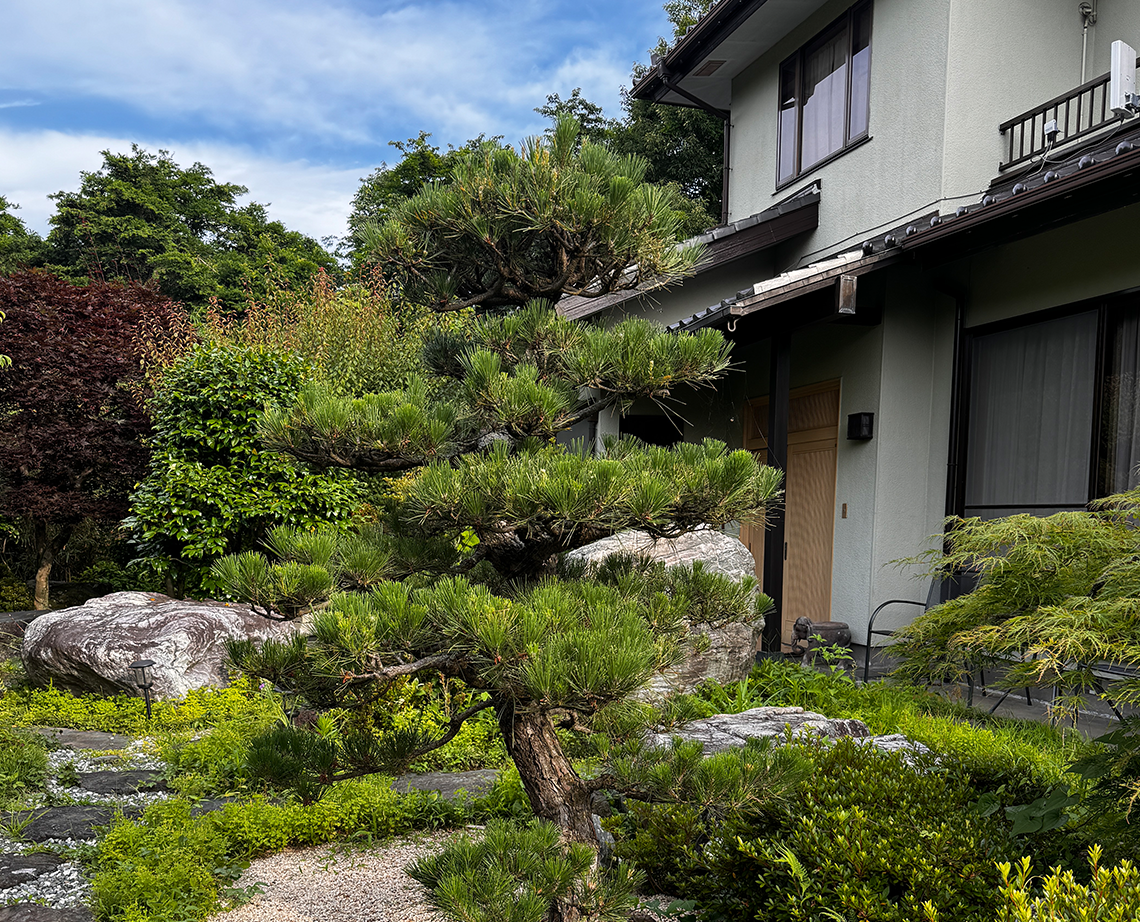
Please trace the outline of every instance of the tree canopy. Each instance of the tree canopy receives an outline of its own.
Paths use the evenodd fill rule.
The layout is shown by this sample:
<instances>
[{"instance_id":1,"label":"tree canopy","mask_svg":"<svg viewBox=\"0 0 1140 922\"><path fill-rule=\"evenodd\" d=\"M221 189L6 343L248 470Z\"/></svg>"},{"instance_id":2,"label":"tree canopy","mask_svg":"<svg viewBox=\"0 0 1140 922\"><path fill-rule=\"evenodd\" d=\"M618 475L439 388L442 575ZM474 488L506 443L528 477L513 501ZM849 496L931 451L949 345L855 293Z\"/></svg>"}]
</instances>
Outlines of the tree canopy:
<instances>
[{"instance_id":1,"label":"tree canopy","mask_svg":"<svg viewBox=\"0 0 1140 922\"><path fill-rule=\"evenodd\" d=\"M572 843L598 847L590 802L593 791L610 788L648 801L693 798L709 810L728 809L783 790L791 766L779 755L751 750L702 760L696 744L647 751L642 731L657 712L625 700L656 672L678 661L709 627L728 621L756 621L770 605L750 577L740 585L696 567L677 570L625 560L591 574L558 572L558 555L629 527L667 538L707 525L759 520L778 494L781 474L714 440L667 449L611 440L600 458L589 445L558 443L557 436L594 414L643 397L667 405L690 388L712 384L728 367L729 346L715 330L675 336L639 320L597 329L558 318L548 301L527 300L538 291L555 300L567 291L602 290L680 275L692 264L693 252L678 248L669 195L643 182L644 165L578 138L578 126L561 120L548 140L531 141L521 152L489 147L460 158L450 181L430 186L395 208L376 236L378 258L397 269L403 292L444 310L467 302L483 309L471 329L437 336L425 348L428 369L453 385L439 390L413 380L406 389L348 398L325 386L309 386L292 406L267 413L260 429L266 444L314 466L403 476L373 521L350 534L277 528L262 552L229 556L215 565L218 578L269 618L292 619L311 613L311 632L288 643L231 644L235 665L304 697L313 707L353 714L332 734L281 726L254 747L253 766L263 777L313 799L331 782L377 771L396 772L453 738L467 719L491 710L537 817L555 824L562 855L573 855L578 869L540 899L551 922L610 918L629 893L629 875L608 874ZM409 676L459 678L474 696L442 729L420 721L385 727L378 703ZM593 732L600 768L583 778L570 762L555 727ZM511 833L503 847L525 850L528 837ZM469 909L483 889L461 885ZM437 905L447 903L434 871Z\"/></svg>"},{"instance_id":2,"label":"tree canopy","mask_svg":"<svg viewBox=\"0 0 1140 922\"><path fill-rule=\"evenodd\" d=\"M0 194L0 274L8 273L18 269L34 267L43 261L43 239L27 228L24 222L13 213L19 206L8 201L4 196Z\"/></svg>"},{"instance_id":3,"label":"tree canopy","mask_svg":"<svg viewBox=\"0 0 1140 922\"><path fill-rule=\"evenodd\" d=\"M154 155L133 144L131 154L104 152L100 170L82 173L78 192L61 191L51 196L57 208L46 243L48 264L75 283L88 279L156 285L165 296L201 308L214 298L227 308L239 305L249 289L260 292L279 286L301 286L319 269L337 273L336 261L313 240L269 219L264 205L253 202L240 206L237 201L249 191L242 185L216 182L210 169L199 162L182 169L165 150Z\"/></svg>"},{"instance_id":4,"label":"tree canopy","mask_svg":"<svg viewBox=\"0 0 1140 922\"><path fill-rule=\"evenodd\" d=\"M142 404L140 363L133 350L133 340L143 309L163 300L157 293L137 286L103 283L76 286L41 271L22 271L0 278L0 310L6 315L3 326L4 347L13 364L0 374L0 467L5 481L0 486L0 512L32 521L37 565L35 601L37 608L48 607L47 588L53 557L62 549L75 526L85 518L114 522L125 514L127 494L143 470L146 454L142 439L149 426Z\"/></svg>"},{"instance_id":5,"label":"tree canopy","mask_svg":"<svg viewBox=\"0 0 1140 922\"><path fill-rule=\"evenodd\" d=\"M645 182L646 162L634 156L619 156L592 141L581 142L578 124L569 118L561 120L548 138L528 139L519 151L489 143L460 156L448 182L431 184L397 206L389 219L363 233L368 253L401 288L405 297L440 311L518 307L535 298L553 301L565 293L595 297L619 290L668 284L688 273L703 254L697 248L678 248L679 224L676 192Z\"/></svg>"}]
</instances>

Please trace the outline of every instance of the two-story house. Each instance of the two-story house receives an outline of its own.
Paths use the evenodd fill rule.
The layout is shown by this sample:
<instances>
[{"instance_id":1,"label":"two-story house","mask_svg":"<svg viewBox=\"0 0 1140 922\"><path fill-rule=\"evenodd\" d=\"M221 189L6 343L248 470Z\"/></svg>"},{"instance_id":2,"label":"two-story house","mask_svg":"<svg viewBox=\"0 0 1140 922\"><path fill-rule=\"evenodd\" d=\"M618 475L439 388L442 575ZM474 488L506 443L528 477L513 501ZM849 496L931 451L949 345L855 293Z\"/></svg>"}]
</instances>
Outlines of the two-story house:
<instances>
[{"instance_id":1,"label":"two-story house","mask_svg":"<svg viewBox=\"0 0 1140 922\"><path fill-rule=\"evenodd\" d=\"M780 607L765 636L770 645L798 616L849 621L858 640L877 604L891 598L920 598L928 591L891 562L929 548L946 515L1049 514L1137 484L1140 439L1140 116L1117 115L1108 104L1110 45L1118 39L1140 47L1140 1L1012 0L998 5L964 0L719 0L633 87L636 97L709 110L725 120L727 174L724 224L703 236L710 257L700 273L672 291L563 303L565 314L605 321L636 313L682 330L713 326L733 340L737 369L715 393L693 394L672 420L645 406L619 425L650 439L714 437L762 452L786 471L786 507L765 532L745 532L764 583Z\"/></svg>"}]
</instances>

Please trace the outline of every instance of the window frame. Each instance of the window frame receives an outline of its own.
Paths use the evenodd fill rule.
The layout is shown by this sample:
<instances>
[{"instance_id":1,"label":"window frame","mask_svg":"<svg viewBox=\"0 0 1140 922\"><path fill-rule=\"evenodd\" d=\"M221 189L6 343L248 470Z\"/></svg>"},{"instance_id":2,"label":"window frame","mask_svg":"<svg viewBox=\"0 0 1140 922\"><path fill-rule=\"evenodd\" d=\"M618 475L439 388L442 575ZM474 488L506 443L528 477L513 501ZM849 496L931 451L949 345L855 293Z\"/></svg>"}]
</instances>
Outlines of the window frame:
<instances>
[{"instance_id":1,"label":"window frame","mask_svg":"<svg viewBox=\"0 0 1140 922\"><path fill-rule=\"evenodd\" d=\"M1092 429L1087 457L1088 476L1086 505L1116 491L1106 480L1105 441L1106 425L1104 399L1105 383L1111 372L1111 356L1118 320L1127 315L1140 316L1140 287L1134 287L999 320L963 328L958 368L957 412L952 411L951 438L957 444L948 480L947 515L963 516L966 508L966 487L968 472L971 390L970 384L975 354L975 341L984 336L1018 329L1083 313L1097 312L1097 323L1093 382ZM1000 506L1032 514L1032 504L1010 503ZM1049 504L1046 508L1057 509L1067 504ZM1071 509L1078 510L1086 506L1073 504Z\"/></svg>"},{"instance_id":2,"label":"window frame","mask_svg":"<svg viewBox=\"0 0 1140 922\"><path fill-rule=\"evenodd\" d=\"M870 75L873 56L873 0L859 0L780 63L777 75L776 191L781 190L808 174L870 139ZM841 31L845 35L846 43L843 142L838 148L805 167L802 163L803 139L804 61L828 39ZM864 129L855 135L851 134L852 85L854 56L852 49L855 38L854 22L865 10L868 16L867 65L868 82L867 105ZM785 140L783 93L785 71L789 67L793 68L795 85L793 156L793 168L787 176L781 176L782 156Z\"/></svg>"}]
</instances>

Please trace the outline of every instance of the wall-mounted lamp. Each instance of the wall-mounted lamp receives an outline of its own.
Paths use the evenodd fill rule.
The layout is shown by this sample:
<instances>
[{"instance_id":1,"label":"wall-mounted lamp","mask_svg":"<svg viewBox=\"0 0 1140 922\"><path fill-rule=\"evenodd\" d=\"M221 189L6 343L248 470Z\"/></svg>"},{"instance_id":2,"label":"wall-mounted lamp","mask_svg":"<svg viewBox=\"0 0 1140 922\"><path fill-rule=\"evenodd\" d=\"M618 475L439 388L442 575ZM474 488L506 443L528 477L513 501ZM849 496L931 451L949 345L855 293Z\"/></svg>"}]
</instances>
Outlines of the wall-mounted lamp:
<instances>
[{"instance_id":1,"label":"wall-mounted lamp","mask_svg":"<svg viewBox=\"0 0 1140 922\"><path fill-rule=\"evenodd\" d=\"M128 667L134 672L135 684L142 690L145 702L147 720L151 719L152 714L150 690L153 686L152 676L150 671L154 664L152 660L140 660L133 663Z\"/></svg>"},{"instance_id":2,"label":"wall-mounted lamp","mask_svg":"<svg viewBox=\"0 0 1140 922\"><path fill-rule=\"evenodd\" d=\"M863 412L849 415L847 419L847 440L867 441L873 439L873 432L874 412Z\"/></svg>"}]
</instances>

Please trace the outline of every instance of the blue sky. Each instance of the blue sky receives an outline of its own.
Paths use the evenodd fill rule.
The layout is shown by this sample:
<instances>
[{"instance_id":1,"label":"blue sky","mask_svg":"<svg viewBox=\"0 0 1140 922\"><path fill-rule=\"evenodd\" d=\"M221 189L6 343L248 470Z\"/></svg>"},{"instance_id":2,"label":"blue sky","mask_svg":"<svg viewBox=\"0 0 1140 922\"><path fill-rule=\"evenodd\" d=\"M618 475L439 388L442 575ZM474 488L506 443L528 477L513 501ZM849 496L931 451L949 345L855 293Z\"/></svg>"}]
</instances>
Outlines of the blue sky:
<instances>
[{"instance_id":1,"label":"blue sky","mask_svg":"<svg viewBox=\"0 0 1140 922\"><path fill-rule=\"evenodd\" d=\"M0 193L21 206L17 214L42 234L53 206L46 195L78 186L80 171L98 169L102 150L127 151L133 141L152 151L167 149L181 166L202 161L219 181L240 183L290 227L319 238L342 233L349 202L362 176L400 155L386 143L431 131L433 144L459 144L479 134L502 135L510 144L542 130L546 122L532 111L553 91L567 97L576 86L613 116L620 115L620 92L634 61L646 61L657 36L670 31L659 0L413 0L404 3L377 0L5 0L0 61Z\"/></svg>"}]
</instances>

